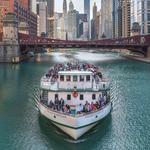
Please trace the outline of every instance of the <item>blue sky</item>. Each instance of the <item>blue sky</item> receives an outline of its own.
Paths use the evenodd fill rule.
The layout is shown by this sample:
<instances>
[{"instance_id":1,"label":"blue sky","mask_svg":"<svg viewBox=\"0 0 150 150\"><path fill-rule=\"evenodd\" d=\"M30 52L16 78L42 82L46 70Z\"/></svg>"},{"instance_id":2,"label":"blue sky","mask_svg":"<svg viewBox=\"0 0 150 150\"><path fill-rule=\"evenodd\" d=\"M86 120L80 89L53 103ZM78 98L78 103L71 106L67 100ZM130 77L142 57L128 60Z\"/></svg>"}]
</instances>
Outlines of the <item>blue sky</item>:
<instances>
[{"instance_id":1,"label":"blue sky","mask_svg":"<svg viewBox=\"0 0 150 150\"><path fill-rule=\"evenodd\" d=\"M84 6L84 2L83 4L84 0L72 0L73 3L76 10L81 11L79 12L83 13ZM58 12L62 12L63 2L63 0L55 0L55 11ZM97 5L98 6L98 10L100 10L100 6L101 0L91 0L91 11L92 13L92 8L95 1ZM67 0L67 1L69 5L70 0Z\"/></svg>"}]
</instances>

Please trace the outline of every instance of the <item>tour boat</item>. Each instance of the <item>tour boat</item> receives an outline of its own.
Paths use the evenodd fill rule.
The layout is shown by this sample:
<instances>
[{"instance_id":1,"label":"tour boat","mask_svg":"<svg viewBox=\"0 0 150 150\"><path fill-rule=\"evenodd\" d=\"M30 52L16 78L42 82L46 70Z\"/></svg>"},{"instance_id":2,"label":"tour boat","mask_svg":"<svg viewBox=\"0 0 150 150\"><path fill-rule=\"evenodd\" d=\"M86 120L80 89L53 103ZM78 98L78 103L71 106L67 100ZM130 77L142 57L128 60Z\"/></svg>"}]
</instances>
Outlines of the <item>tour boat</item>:
<instances>
[{"instance_id":1,"label":"tour boat","mask_svg":"<svg viewBox=\"0 0 150 150\"><path fill-rule=\"evenodd\" d=\"M47 118L56 126L71 137L76 140L93 127L102 119L108 115L111 111L110 90L110 84L108 80L102 76L102 70L98 67L92 64L84 63L79 63L75 63L57 64L49 69L47 73L41 78L40 87L40 98L37 102L37 106L40 113Z\"/></svg>"}]
</instances>

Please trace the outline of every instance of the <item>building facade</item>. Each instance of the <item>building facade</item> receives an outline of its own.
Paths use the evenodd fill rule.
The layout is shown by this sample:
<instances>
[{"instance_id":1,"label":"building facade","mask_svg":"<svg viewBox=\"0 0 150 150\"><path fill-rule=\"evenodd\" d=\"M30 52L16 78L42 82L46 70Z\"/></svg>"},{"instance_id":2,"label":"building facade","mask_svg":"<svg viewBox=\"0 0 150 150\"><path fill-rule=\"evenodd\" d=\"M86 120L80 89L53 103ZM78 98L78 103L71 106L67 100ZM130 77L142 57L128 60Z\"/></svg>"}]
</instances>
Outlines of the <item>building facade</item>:
<instances>
[{"instance_id":1,"label":"building facade","mask_svg":"<svg viewBox=\"0 0 150 150\"><path fill-rule=\"evenodd\" d=\"M39 2L39 31L40 35L43 34L45 34L46 35L48 30L47 27L47 2Z\"/></svg>"},{"instance_id":2,"label":"building facade","mask_svg":"<svg viewBox=\"0 0 150 150\"><path fill-rule=\"evenodd\" d=\"M131 0L122 0L122 36L125 37L129 37L131 32Z\"/></svg>"},{"instance_id":3,"label":"building facade","mask_svg":"<svg viewBox=\"0 0 150 150\"><path fill-rule=\"evenodd\" d=\"M113 9L112 14L113 28L113 38L123 37L122 36L122 0L113 0Z\"/></svg>"},{"instance_id":4,"label":"building facade","mask_svg":"<svg viewBox=\"0 0 150 150\"><path fill-rule=\"evenodd\" d=\"M33 35L37 35L37 15L30 11L29 6L29 0L0 0L0 32L2 32L3 26L3 17L9 12L15 13L15 15L16 15L19 22L17 23L24 22L29 25L29 34Z\"/></svg>"},{"instance_id":5,"label":"building facade","mask_svg":"<svg viewBox=\"0 0 150 150\"><path fill-rule=\"evenodd\" d=\"M74 9L74 6L71 0L69 4L68 19L68 28L67 32L68 34L68 38L69 40L73 40L77 39L77 38L79 34L79 29L78 31L79 27L79 12Z\"/></svg>"},{"instance_id":6,"label":"building facade","mask_svg":"<svg viewBox=\"0 0 150 150\"><path fill-rule=\"evenodd\" d=\"M90 15L90 0L84 0L84 14L87 14L88 30L88 39L92 38L91 37L91 28Z\"/></svg>"},{"instance_id":7,"label":"building facade","mask_svg":"<svg viewBox=\"0 0 150 150\"><path fill-rule=\"evenodd\" d=\"M63 2L63 14L66 15L67 13L67 1L65 0Z\"/></svg>"},{"instance_id":8,"label":"building facade","mask_svg":"<svg viewBox=\"0 0 150 150\"><path fill-rule=\"evenodd\" d=\"M79 39L83 40L87 40L88 38L88 25L87 18L87 14L79 14Z\"/></svg>"},{"instance_id":9,"label":"building facade","mask_svg":"<svg viewBox=\"0 0 150 150\"><path fill-rule=\"evenodd\" d=\"M30 10L35 14L37 14L37 0L31 0L30 3Z\"/></svg>"},{"instance_id":10,"label":"building facade","mask_svg":"<svg viewBox=\"0 0 150 150\"><path fill-rule=\"evenodd\" d=\"M47 18L48 22L48 36L51 38L55 37L54 36L54 0L47 0L47 16L48 20Z\"/></svg>"},{"instance_id":11,"label":"building facade","mask_svg":"<svg viewBox=\"0 0 150 150\"><path fill-rule=\"evenodd\" d=\"M105 35L106 38L112 38L112 0L101 0L101 34L100 32L101 36L104 35Z\"/></svg>"},{"instance_id":12,"label":"building facade","mask_svg":"<svg viewBox=\"0 0 150 150\"><path fill-rule=\"evenodd\" d=\"M150 34L150 0L137 0L137 20L139 24L141 27L141 34Z\"/></svg>"},{"instance_id":13,"label":"building facade","mask_svg":"<svg viewBox=\"0 0 150 150\"><path fill-rule=\"evenodd\" d=\"M99 24L100 20L100 14L101 13L97 12L97 7L96 3L94 3L93 10L93 17L91 21L91 39L94 40L98 39L99 35L99 30L100 22Z\"/></svg>"}]
</instances>

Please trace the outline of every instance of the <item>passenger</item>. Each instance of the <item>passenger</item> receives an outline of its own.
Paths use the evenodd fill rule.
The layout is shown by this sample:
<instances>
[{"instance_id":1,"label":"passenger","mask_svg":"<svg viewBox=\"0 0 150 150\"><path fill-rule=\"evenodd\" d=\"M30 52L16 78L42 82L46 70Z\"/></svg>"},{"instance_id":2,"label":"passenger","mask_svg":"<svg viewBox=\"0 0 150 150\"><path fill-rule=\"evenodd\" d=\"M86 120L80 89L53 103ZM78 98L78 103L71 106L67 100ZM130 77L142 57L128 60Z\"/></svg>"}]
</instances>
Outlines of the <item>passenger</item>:
<instances>
[{"instance_id":1,"label":"passenger","mask_svg":"<svg viewBox=\"0 0 150 150\"><path fill-rule=\"evenodd\" d=\"M54 103L57 111L58 111L58 107L59 103L58 97L57 99L56 97Z\"/></svg>"},{"instance_id":2,"label":"passenger","mask_svg":"<svg viewBox=\"0 0 150 150\"><path fill-rule=\"evenodd\" d=\"M64 112L67 113L67 108L65 104L63 107Z\"/></svg>"},{"instance_id":3,"label":"passenger","mask_svg":"<svg viewBox=\"0 0 150 150\"><path fill-rule=\"evenodd\" d=\"M100 107L99 103L98 102L97 100L96 102L95 106L96 104L96 109L99 109Z\"/></svg>"},{"instance_id":4,"label":"passenger","mask_svg":"<svg viewBox=\"0 0 150 150\"><path fill-rule=\"evenodd\" d=\"M103 98L104 98L104 104L106 104L106 99L107 101L106 96L105 94Z\"/></svg>"},{"instance_id":5,"label":"passenger","mask_svg":"<svg viewBox=\"0 0 150 150\"><path fill-rule=\"evenodd\" d=\"M51 100L50 99L49 107L52 108L54 107L53 101Z\"/></svg>"},{"instance_id":6,"label":"passenger","mask_svg":"<svg viewBox=\"0 0 150 150\"><path fill-rule=\"evenodd\" d=\"M78 105L76 110L77 114L81 114L83 111L83 106L80 102L80 105Z\"/></svg>"},{"instance_id":7,"label":"passenger","mask_svg":"<svg viewBox=\"0 0 150 150\"><path fill-rule=\"evenodd\" d=\"M70 113L71 112L70 107L67 103L66 105L67 111L67 113Z\"/></svg>"},{"instance_id":8,"label":"passenger","mask_svg":"<svg viewBox=\"0 0 150 150\"><path fill-rule=\"evenodd\" d=\"M60 108L62 111L63 112L64 112L64 108L63 110L64 106L64 101L61 97L60 102Z\"/></svg>"},{"instance_id":9,"label":"passenger","mask_svg":"<svg viewBox=\"0 0 150 150\"><path fill-rule=\"evenodd\" d=\"M92 101L91 106L92 111L96 110L96 107Z\"/></svg>"}]
</instances>

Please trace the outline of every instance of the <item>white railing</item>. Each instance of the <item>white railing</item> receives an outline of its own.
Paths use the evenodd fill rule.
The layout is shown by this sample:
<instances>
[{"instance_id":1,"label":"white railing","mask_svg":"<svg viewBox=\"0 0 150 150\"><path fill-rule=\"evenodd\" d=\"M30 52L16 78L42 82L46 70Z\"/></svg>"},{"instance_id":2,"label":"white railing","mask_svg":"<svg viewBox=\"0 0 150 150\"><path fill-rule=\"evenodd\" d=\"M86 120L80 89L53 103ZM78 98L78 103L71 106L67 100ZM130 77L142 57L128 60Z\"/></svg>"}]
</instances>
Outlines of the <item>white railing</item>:
<instances>
[{"instance_id":1,"label":"white railing","mask_svg":"<svg viewBox=\"0 0 150 150\"><path fill-rule=\"evenodd\" d=\"M46 79L41 79L40 87L43 89L50 90L58 90L58 81L51 81L50 79L44 80Z\"/></svg>"}]
</instances>

